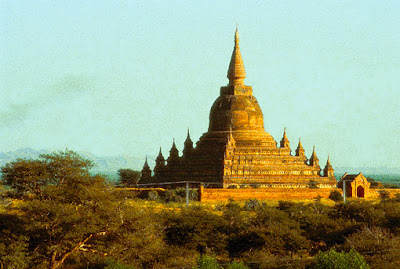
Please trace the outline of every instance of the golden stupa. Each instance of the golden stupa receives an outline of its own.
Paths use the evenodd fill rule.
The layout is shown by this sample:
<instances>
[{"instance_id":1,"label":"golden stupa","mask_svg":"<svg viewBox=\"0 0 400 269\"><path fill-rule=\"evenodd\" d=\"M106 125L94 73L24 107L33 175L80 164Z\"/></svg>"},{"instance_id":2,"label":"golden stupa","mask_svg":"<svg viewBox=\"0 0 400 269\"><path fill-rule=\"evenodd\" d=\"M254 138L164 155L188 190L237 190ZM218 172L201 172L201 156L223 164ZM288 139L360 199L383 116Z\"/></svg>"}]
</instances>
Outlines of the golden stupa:
<instances>
[{"instance_id":1,"label":"golden stupa","mask_svg":"<svg viewBox=\"0 0 400 269\"><path fill-rule=\"evenodd\" d=\"M162 156L161 148L157 158L153 174L146 160L142 173L140 183L158 183L188 181L209 183L213 187L227 187L235 185L255 184L266 187L300 187L309 185L310 183L317 184L321 187L334 187L336 183L329 157L323 173L323 175L314 149L309 160L305 155L300 140L295 151L295 156L291 156L291 151L285 129L279 148L273 137L265 131L262 111L256 99L253 95L252 87L244 84L245 70L239 46L239 39L238 30L236 29L234 47L227 75L230 83L226 86L221 87L219 96L211 107L208 132L204 133L194 147L189 134L185 142L182 156L180 156L174 141L167 160Z\"/></svg>"}]
</instances>

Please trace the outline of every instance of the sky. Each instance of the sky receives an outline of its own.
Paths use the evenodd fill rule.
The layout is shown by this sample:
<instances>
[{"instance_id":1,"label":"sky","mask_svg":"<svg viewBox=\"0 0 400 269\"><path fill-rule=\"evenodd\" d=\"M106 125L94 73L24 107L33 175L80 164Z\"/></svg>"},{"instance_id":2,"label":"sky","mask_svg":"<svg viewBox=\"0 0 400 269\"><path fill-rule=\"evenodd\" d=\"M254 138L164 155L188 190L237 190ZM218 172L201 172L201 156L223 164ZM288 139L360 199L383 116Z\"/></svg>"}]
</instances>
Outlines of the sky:
<instances>
[{"instance_id":1,"label":"sky","mask_svg":"<svg viewBox=\"0 0 400 269\"><path fill-rule=\"evenodd\" d=\"M293 153L300 138L309 157L314 146L321 163L325 164L328 154L333 166L400 167L400 89L400 1L172 1L77 1L73 0L37 1L2 0L0 4L0 153L27 147L52 150L69 149L106 156L123 154L138 157L157 156L160 145L166 157L174 139L181 152L188 128L194 141L208 130L210 107L219 94L220 87L228 84L226 75L234 43L235 28L238 23L241 50L247 75L245 84L251 86L263 112L265 129L279 142L285 126Z\"/></svg>"}]
</instances>

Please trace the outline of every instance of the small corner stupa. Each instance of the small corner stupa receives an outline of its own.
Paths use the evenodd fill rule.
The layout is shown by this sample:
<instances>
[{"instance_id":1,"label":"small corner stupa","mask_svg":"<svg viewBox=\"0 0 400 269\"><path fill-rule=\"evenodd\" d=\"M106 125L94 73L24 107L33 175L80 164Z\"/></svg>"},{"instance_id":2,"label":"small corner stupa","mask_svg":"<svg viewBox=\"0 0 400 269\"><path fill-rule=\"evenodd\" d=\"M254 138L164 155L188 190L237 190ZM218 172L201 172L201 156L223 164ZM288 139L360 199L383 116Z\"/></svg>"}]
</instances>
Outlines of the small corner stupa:
<instances>
[{"instance_id":1,"label":"small corner stupa","mask_svg":"<svg viewBox=\"0 0 400 269\"><path fill-rule=\"evenodd\" d=\"M239 35L236 27L233 51L227 74L229 81L228 85L221 87L219 95L212 106L210 111L208 131L202 135L194 147L188 130L187 138L184 144L183 153L180 157L174 141L166 161L160 149L153 172L148 167L147 158L144 166L140 183L161 183L187 181L209 183L211 187L227 187L240 184L256 184L267 187L306 187L311 181L328 188L337 186L334 171L328 158L326 166L322 171L314 147L310 160L306 157L300 139L294 156L291 155L291 151L285 128L279 147L274 139L264 128L263 114L250 86L245 85L244 81L246 74L239 46Z\"/></svg>"}]
</instances>

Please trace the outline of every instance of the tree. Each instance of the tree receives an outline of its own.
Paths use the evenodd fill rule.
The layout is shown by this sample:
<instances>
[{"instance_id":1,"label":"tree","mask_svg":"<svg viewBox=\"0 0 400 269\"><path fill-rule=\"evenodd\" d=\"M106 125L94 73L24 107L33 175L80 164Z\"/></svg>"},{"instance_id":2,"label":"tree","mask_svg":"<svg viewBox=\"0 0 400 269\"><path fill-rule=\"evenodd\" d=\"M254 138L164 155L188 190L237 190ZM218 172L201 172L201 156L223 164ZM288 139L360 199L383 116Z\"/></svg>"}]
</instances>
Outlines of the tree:
<instances>
[{"instance_id":1,"label":"tree","mask_svg":"<svg viewBox=\"0 0 400 269\"><path fill-rule=\"evenodd\" d=\"M137 186L137 184L140 178L140 172L132 170L133 169L120 169L118 170L119 178L119 184L124 186L127 187L132 187Z\"/></svg>"},{"instance_id":2,"label":"tree","mask_svg":"<svg viewBox=\"0 0 400 269\"><path fill-rule=\"evenodd\" d=\"M343 196L342 195L338 190L333 190L335 191L331 191L329 196L328 198L336 202L342 201L343 200Z\"/></svg>"},{"instance_id":3,"label":"tree","mask_svg":"<svg viewBox=\"0 0 400 269\"><path fill-rule=\"evenodd\" d=\"M369 267L364 258L364 257L357 252L353 250L347 253L341 252L336 252L335 250L331 250L327 252L321 252L316 255L314 259L314 267L312 268L319 269L368 269Z\"/></svg>"},{"instance_id":4,"label":"tree","mask_svg":"<svg viewBox=\"0 0 400 269\"><path fill-rule=\"evenodd\" d=\"M11 214L3 213L0 216L0 268L8 268L19 269L28 268L29 260L30 262L28 251L28 240L29 238L21 234L21 221L20 217Z\"/></svg>"},{"instance_id":5,"label":"tree","mask_svg":"<svg viewBox=\"0 0 400 269\"><path fill-rule=\"evenodd\" d=\"M31 199L37 197L42 198L44 188L51 185L56 186L72 184L75 181L84 178L85 180L90 179L89 169L93 167L92 161L83 158L73 151L66 150L49 154L40 155L38 160L33 160L19 159L13 162L7 164L0 169L2 173L1 178L2 183L9 186L10 190L7 195L25 199Z\"/></svg>"},{"instance_id":6,"label":"tree","mask_svg":"<svg viewBox=\"0 0 400 269\"><path fill-rule=\"evenodd\" d=\"M17 195L24 200L11 210L17 217L10 227L19 224L23 226L22 231L13 231L14 236L8 236L9 240L4 243L21 243L21 257L23 253L24 242L29 242L30 267L38 268L45 267L53 269L60 268L72 257L77 259L80 253L95 255L106 255L123 260L128 258L131 264L137 263L140 268L142 263L146 263L159 253L158 249L162 248L162 241L154 230L155 221L143 220L146 216L145 211L136 209L119 200L115 190L108 185L105 178L97 175L90 175L89 170L92 166L92 162L84 159L72 151L65 151L42 156L37 160L18 160L3 167L2 181L10 186L8 196ZM0 230L0 237L6 235L5 231ZM1 256L0 261L4 261L8 257ZM10 246L15 249L12 245L7 245L10 251Z\"/></svg>"},{"instance_id":7,"label":"tree","mask_svg":"<svg viewBox=\"0 0 400 269\"><path fill-rule=\"evenodd\" d=\"M201 255L198 261L198 268L201 269L219 269L223 268L218 264L218 262L215 257L214 257L207 255Z\"/></svg>"}]
</instances>

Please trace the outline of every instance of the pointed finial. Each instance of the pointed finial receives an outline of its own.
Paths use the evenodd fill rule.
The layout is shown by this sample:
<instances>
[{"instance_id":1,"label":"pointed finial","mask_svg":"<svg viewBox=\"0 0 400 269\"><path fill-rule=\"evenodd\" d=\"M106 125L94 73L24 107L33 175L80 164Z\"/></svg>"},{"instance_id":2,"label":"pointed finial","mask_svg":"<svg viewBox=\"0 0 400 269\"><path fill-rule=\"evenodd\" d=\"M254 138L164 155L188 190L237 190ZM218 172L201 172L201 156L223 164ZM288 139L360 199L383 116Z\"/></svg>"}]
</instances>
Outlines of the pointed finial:
<instances>
[{"instance_id":1,"label":"pointed finial","mask_svg":"<svg viewBox=\"0 0 400 269\"><path fill-rule=\"evenodd\" d=\"M146 156L144 166L144 167L148 168L146 167L149 167L148 163L148 159L146 154Z\"/></svg>"},{"instance_id":2,"label":"pointed finial","mask_svg":"<svg viewBox=\"0 0 400 269\"><path fill-rule=\"evenodd\" d=\"M246 76L243 62L239 46L239 35L237 26L236 25L235 38L235 43L229 67L227 76L229 80L229 85L244 85L244 80Z\"/></svg>"},{"instance_id":3,"label":"pointed finial","mask_svg":"<svg viewBox=\"0 0 400 269\"><path fill-rule=\"evenodd\" d=\"M190 130L188 126L187 137L188 138L190 139Z\"/></svg>"},{"instance_id":4,"label":"pointed finial","mask_svg":"<svg viewBox=\"0 0 400 269\"><path fill-rule=\"evenodd\" d=\"M176 148L175 139L174 137L173 140L172 148Z\"/></svg>"},{"instance_id":5,"label":"pointed finial","mask_svg":"<svg viewBox=\"0 0 400 269\"><path fill-rule=\"evenodd\" d=\"M238 24L236 23L235 38L235 46L237 44L238 46L239 42L239 37L238 28Z\"/></svg>"},{"instance_id":6,"label":"pointed finial","mask_svg":"<svg viewBox=\"0 0 400 269\"><path fill-rule=\"evenodd\" d=\"M186 148L189 144L189 147L192 147L193 143L191 140L189 130L189 129L188 127L187 137L184 143L185 145Z\"/></svg>"}]
</instances>

